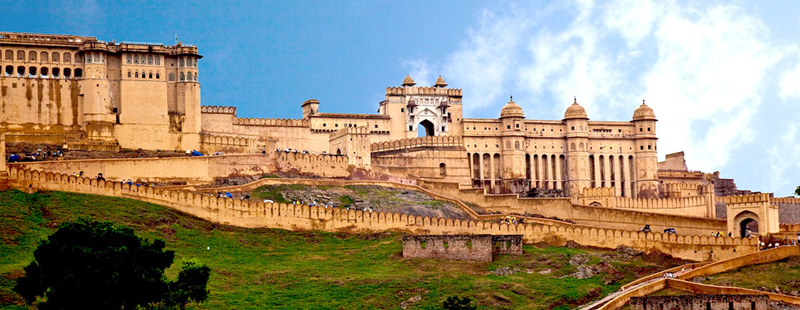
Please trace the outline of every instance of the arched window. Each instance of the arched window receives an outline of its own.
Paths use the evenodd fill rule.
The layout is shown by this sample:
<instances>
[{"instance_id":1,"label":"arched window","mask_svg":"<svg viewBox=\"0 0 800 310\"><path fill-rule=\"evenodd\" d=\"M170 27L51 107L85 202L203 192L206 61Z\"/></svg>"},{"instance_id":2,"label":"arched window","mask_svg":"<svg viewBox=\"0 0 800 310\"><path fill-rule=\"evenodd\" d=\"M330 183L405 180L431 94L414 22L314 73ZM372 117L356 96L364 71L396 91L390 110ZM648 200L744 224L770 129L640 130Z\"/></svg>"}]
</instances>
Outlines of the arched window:
<instances>
[{"instance_id":1,"label":"arched window","mask_svg":"<svg viewBox=\"0 0 800 310\"><path fill-rule=\"evenodd\" d=\"M139 72L137 72L139 71L135 72L135 78L139 78Z\"/></svg>"},{"instance_id":2,"label":"arched window","mask_svg":"<svg viewBox=\"0 0 800 310\"><path fill-rule=\"evenodd\" d=\"M69 53L64 53L64 62L69 63L71 63L72 59L71 58L71 54Z\"/></svg>"},{"instance_id":3,"label":"arched window","mask_svg":"<svg viewBox=\"0 0 800 310\"><path fill-rule=\"evenodd\" d=\"M154 78L153 77L153 73L151 72L149 72L148 77L150 79Z\"/></svg>"},{"instance_id":4,"label":"arched window","mask_svg":"<svg viewBox=\"0 0 800 310\"><path fill-rule=\"evenodd\" d=\"M127 72L127 77L130 78L132 77L132 72L130 71Z\"/></svg>"},{"instance_id":5,"label":"arched window","mask_svg":"<svg viewBox=\"0 0 800 310\"><path fill-rule=\"evenodd\" d=\"M5 60L13 61L13 51L11 50L6 50L5 53Z\"/></svg>"},{"instance_id":6,"label":"arched window","mask_svg":"<svg viewBox=\"0 0 800 310\"><path fill-rule=\"evenodd\" d=\"M180 73L180 77L179 81L185 81L185 76L184 72L182 72Z\"/></svg>"},{"instance_id":7,"label":"arched window","mask_svg":"<svg viewBox=\"0 0 800 310\"><path fill-rule=\"evenodd\" d=\"M518 150L520 149L520 145L519 141L515 141L515 149Z\"/></svg>"},{"instance_id":8,"label":"arched window","mask_svg":"<svg viewBox=\"0 0 800 310\"><path fill-rule=\"evenodd\" d=\"M14 67L9 65L5 67L5 76L12 76L14 73Z\"/></svg>"},{"instance_id":9,"label":"arched window","mask_svg":"<svg viewBox=\"0 0 800 310\"><path fill-rule=\"evenodd\" d=\"M64 68L64 78L67 79L71 78L71 73L72 73L70 68Z\"/></svg>"},{"instance_id":10,"label":"arched window","mask_svg":"<svg viewBox=\"0 0 800 310\"><path fill-rule=\"evenodd\" d=\"M42 67L40 72L41 78L48 78L49 70L47 67Z\"/></svg>"},{"instance_id":11,"label":"arched window","mask_svg":"<svg viewBox=\"0 0 800 310\"><path fill-rule=\"evenodd\" d=\"M148 55L147 60L148 58L148 64L151 65L153 64L153 57L152 55Z\"/></svg>"},{"instance_id":12,"label":"arched window","mask_svg":"<svg viewBox=\"0 0 800 310\"><path fill-rule=\"evenodd\" d=\"M156 72L156 79L160 79L160 73L158 72Z\"/></svg>"},{"instance_id":13,"label":"arched window","mask_svg":"<svg viewBox=\"0 0 800 310\"><path fill-rule=\"evenodd\" d=\"M169 81L175 81L175 74L173 73L169 73L168 78Z\"/></svg>"},{"instance_id":14,"label":"arched window","mask_svg":"<svg viewBox=\"0 0 800 310\"><path fill-rule=\"evenodd\" d=\"M52 76L57 79L61 77L60 74L61 73L59 68L55 67L52 70Z\"/></svg>"},{"instance_id":15,"label":"arched window","mask_svg":"<svg viewBox=\"0 0 800 310\"><path fill-rule=\"evenodd\" d=\"M29 60L32 61L37 61L37 53L34 51L30 51L29 54Z\"/></svg>"},{"instance_id":16,"label":"arched window","mask_svg":"<svg viewBox=\"0 0 800 310\"><path fill-rule=\"evenodd\" d=\"M139 55L135 55L133 56L134 62L134 64L139 64Z\"/></svg>"},{"instance_id":17,"label":"arched window","mask_svg":"<svg viewBox=\"0 0 800 310\"><path fill-rule=\"evenodd\" d=\"M29 67L28 72L29 78L35 78L37 74L37 68L35 67Z\"/></svg>"},{"instance_id":18,"label":"arched window","mask_svg":"<svg viewBox=\"0 0 800 310\"><path fill-rule=\"evenodd\" d=\"M160 61L161 57L157 55L155 57L155 65L160 65Z\"/></svg>"},{"instance_id":19,"label":"arched window","mask_svg":"<svg viewBox=\"0 0 800 310\"><path fill-rule=\"evenodd\" d=\"M49 56L48 52L44 52L44 51L40 53L40 61L44 63L49 61Z\"/></svg>"},{"instance_id":20,"label":"arched window","mask_svg":"<svg viewBox=\"0 0 800 310\"><path fill-rule=\"evenodd\" d=\"M17 52L17 60L24 61L25 59L25 52L20 50L20 51Z\"/></svg>"},{"instance_id":21,"label":"arched window","mask_svg":"<svg viewBox=\"0 0 800 310\"><path fill-rule=\"evenodd\" d=\"M82 73L83 75L82 69L78 68L76 68L74 73L74 77L77 78L82 78Z\"/></svg>"},{"instance_id":22,"label":"arched window","mask_svg":"<svg viewBox=\"0 0 800 310\"><path fill-rule=\"evenodd\" d=\"M183 58L181 58L183 57L179 58L179 67L184 67L184 65L185 63Z\"/></svg>"},{"instance_id":23,"label":"arched window","mask_svg":"<svg viewBox=\"0 0 800 310\"><path fill-rule=\"evenodd\" d=\"M52 55L52 62L60 62L60 53L56 52L53 52Z\"/></svg>"},{"instance_id":24,"label":"arched window","mask_svg":"<svg viewBox=\"0 0 800 310\"><path fill-rule=\"evenodd\" d=\"M126 62L127 64L131 64L132 62L132 55L128 54L127 56L126 54Z\"/></svg>"},{"instance_id":25,"label":"arched window","mask_svg":"<svg viewBox=\"0 0 800 310\"><path fill-rule=\"evenodd\" d=\"M447 175L446 171L446 167L445 163L440 163L439 168L440 172L440 176L445 176Z\"/></svg>"},{"instance_id":26,"label":"arched window","mask_svg":"<svg viewBox=\"0 0 800 310\"><path fill-rule=\"evenodd\" d=\"M92 53L88 53L86 56L86 63L92 63L93 58Z\"/></svg>"},{"instance_id":27,"label":"arched window","mask_svg":"<svg viewBox=\"0 0 800 310\"><path fill-rule=\"evenodd\" d=\"M198 79L198 75L196 72L194 75L194 81L197 81Z\"/></svg>"},{"instance_id":28,"label":"arched window","mask_svg":"<svg viewBox=\"0 0 800 310\"><path fill-rule=\"evenodd\" d=\"M25 73L25 68L24 66L20 66L18 67L17 68L17 77L24 77Z\"/></svg>"}]
</instances>

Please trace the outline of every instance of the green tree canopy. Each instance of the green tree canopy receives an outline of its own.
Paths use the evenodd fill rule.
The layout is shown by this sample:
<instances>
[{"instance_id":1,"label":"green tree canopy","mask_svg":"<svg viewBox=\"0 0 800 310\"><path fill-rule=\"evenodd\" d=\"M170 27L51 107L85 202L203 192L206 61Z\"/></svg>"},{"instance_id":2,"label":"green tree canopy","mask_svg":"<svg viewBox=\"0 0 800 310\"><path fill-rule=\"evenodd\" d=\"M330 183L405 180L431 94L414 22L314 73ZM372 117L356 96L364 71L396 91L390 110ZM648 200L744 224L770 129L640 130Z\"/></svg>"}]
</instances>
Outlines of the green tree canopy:
<instances>
[{"instance_id":1,"label":"green tree canopy","mask_svg":"<svg viewBox=\"0 0 800 310\"><path fill-rule=\"evenodd\" d=\"M797 186L794 192L796 196L797 195L800 196L800 186Z\"/></svg>"},{"instance_id":2,"label":"green tree canopy","mask_svg":"<svg viewBox=\"0 0 800 310\"><path fill-rule=\"evenodd\" d=\"M100 222L87 219L64 223L34 251L34 260L25 268L25 276L18 279L14 289L29 303L35 303L39 297L38 309L117 309L156 308L183 308L190 299L197 302L205 301L209 295L206 289L210 269L195 262L185 262L176 282L165 279L164 272L173 262L175 252L166 250L164 241L157 239L152 242L136 236L131 228L114 225L110 222Z\"/></svg>"}]
</instances>

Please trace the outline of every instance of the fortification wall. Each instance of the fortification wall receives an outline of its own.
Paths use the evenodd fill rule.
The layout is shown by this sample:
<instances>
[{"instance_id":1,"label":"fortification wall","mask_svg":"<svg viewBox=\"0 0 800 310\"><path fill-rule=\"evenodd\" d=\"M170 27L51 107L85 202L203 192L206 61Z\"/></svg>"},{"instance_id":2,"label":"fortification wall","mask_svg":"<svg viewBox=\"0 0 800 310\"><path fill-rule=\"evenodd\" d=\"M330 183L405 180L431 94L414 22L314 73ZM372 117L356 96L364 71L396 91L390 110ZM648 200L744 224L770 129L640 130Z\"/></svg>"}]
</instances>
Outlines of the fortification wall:
<instances>
[{"instance_id":1,"label":"fortification wall","mask_svg":"<svg viewBox=\"0 0 800 310\"><path fill-rule=\"evenodd\" d=\"M664 309L695 309L718 310L768 310L768 304L769 298L764 295L740 295L720 294L704 295L673 295L663 296L633 297L631 300L631 310Z\"/></svg>"},{"instance_id":2,"label":"fortification wall","mask_svg":"<svg viewBox=\"0 0 800 310\"><path fill-rule=\"evenodd\" d=\"M702 276L720 273L740 268L748 265L768 263L784 259L792 256L796 256L800 255L800 246L783 246L777 248L748 254L729 259L718 261L684 273L678 276L679 279L688 280L692 278ZM757 237L752 239L757 241Z\"/></svg>"},{"instance_id":3,"label":"fortification wall","mask_svg":"<svg viewBox=\"0 0 800 310\"><path fill-rule=\"evenodd\" d=\"M203 153L225 152L230 153L255 153L259 151L258 145L267 143L259 143L256 138L224 135L208 134L201 134L200 148ZM271 151L271 149L265 149Z\"/></svg>"},{"instance_id":4,"label":"fortification wall","mask_svg":"<svg viewBox=\"0 0 800 310\"><path fill-rule=\"evenodd\" d=\"M358 211L324 207L234 200L176 190L126 185L121 183L82 178L57 173L25 170L13 167L9 174L11 186L24 190L53 190L131 198L167 206L204 219L224 224L255 228L279 228L293 230L312 230L358 232L370 232L392 230L399 230L417 234L468 234L523 235L525 243L544 242L562 246L569 240L588 246L612 248L622 245L649 252L660 251L683 259L698 260L708 259L712 250L720 259L757 251L757 240L740 239L736 238L661 234L598 228L588 228L538 224L500 224L493 222L422 217L403 214Z\"/></svg>"},{"instance_id":5,"label":"fortification wall","mask_svg":"<svg viewBox=\"0 0 800 310\"><path fill-rule=\"evenodd\" d=\"M51 172L69 175L80 171L84 171L84 176L93 177L102 172L107 180L125 180L129 179L150 182L160 182L181 180L194 183L211 181L215 178L248 175L258 175L281 171L287 171L292 170L299 173L325 177L344 177L349 176L347 160L347 156L339 156L269 152L265 154L158 158L116 159L100 159L32 162L11 164L12 168Z\"/></svg>"},{"instance_id":6,"label":"fortification wall","mask_svg":"<svg viewBox=\"0 0 800 310\"><path fill-rule=\"evenodd\" d=\"M81 126L83 122L83 116L81 111L82 99L79 95L81 92L78 80L28 78L10 77L1 77L0 82L0 101L3 107L0 111L0 123L17 124L13 126L9 125L9 131L13 132L19 130L28 133L35 133L34 129L41 131L50 131L60 127L60 131L73 126Z\"/></svg>"},{"instance_id":7,"label":"fortification wall","mask_svg":"<svg viewBox=\"0 0 800 310\"><path fill-rule=\"evenodd\" d=\"M713 206L715 202L706 195L683 195L691 197L650 199L619 197L615 196L613 187L605 188L584 188L579 195L571 200L575 204L617 208L632 209L643 212L675 215L697 217L715 217L710 212L714 210ZM682 189L692 189L696 190L703 185L681 184L673 184L675 188Z\"/></svg>"},{"instance_id":8,"label":"fortification wall","mask_svg":"<svg viewBox=\"0 0 800 310\"><path fill-rule=\"evenodd\" d=\"M370 143L372 169L383 174L401 177L406 177L410 176L442 180L464 184L468 184L470 176L468 159L465 155L465 150L461 137L446 136L424 137L402 139L384 142Z\"/></svg>"},{"instance_id":9,"label":"fortification wall","mask_svg":"<svg viewBox=\"0 0 800 310\"><path fill-rule=\"evenodd\" d=\"M638 209L634 210L580 205L573 205L570 198L519 198L517 194L497 195L486 195L483 189L461 189L459 185L455 183L438 182L433 180L421 180L417 183L422 187L441 194L453 197L458 197L463 201L477 204L489 211L523 214L527 213L572 220L579 224L628 230L638 230L648 223L654 231L661 231L667 228L675 228L679 234L708 235L712 232L727 231L727 221L708 218L642 212Z\"/></svg>"},{"instance_id":10,"label":"fortification wall","mask_svg":"<svg viewBox=\"0 0 800 310\"><path fill-rule=\"evenodd\" d=\"M433 258L474 261L487 262L491 262L493 257L492 252L492 236L488 235L422 235L414 236L412 235L403 237L403 258Z\"/></svg>"}]
</instances>

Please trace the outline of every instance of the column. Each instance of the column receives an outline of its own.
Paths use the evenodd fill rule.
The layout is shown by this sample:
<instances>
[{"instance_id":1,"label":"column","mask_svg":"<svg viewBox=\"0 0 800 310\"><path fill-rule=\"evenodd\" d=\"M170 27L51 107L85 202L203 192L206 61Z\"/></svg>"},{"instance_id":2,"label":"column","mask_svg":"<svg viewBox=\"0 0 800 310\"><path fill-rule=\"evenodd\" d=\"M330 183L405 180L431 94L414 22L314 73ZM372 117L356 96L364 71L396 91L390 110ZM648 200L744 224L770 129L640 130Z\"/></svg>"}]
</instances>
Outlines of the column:
<instances>
[{"instance_id":1,"label":"column","mask_svg":"<svg viewBox=\"0 0 800 310\"><path fill-rule=\"evenodd\" d=\"M622 172L622 176L624 180L624 182L622 182L622 185L625 189L625 193L624 197L632 198L630 187L630 181L631 183L629 172L629 165L627 161L627 157L623 155L620 162Z\"/></svg>"},{"instance_id":2,"label":"column","mask_svg":"<svg viewBox=\"0 0 800 310\"><path fill-rule=\"evenodd\" d=\"M595 155L594 158L594 163L595 161L594 167L594 171L591 173L594 173L595 177L595 185L594 187L598 188L602 186L602 183L600 170L602 165L601 166L600 156Z\"/></svg>"},{"instance_id":3,"label":"column","mask_svg":"<svg viewBox=\"0 0 800 310\"><path fill-rule=\"evenodd\" d=\"M494 162L494 158L493 154L489 154L489 173L490 185L491 193L494 193L495 185L495 171L494 166L496 163Z\"/></svg>"},{"instance_id":4,"label":"column","mask_svg":"<svg viewBox=\"0 0 800 310\"><path fill-rule=\"evenodd\" d=\"M557 189L562 189L562 178L561 165L562 165L561 161L560 156L555 156L555 155L552 157L554 162L555 168L555 178L554 178L556 182L555 187Z\"/></svg>"},{"instance_id":5,"label":"column","mask_svg":"<svg viewBox=\"0 0 800 310\"><path fill-rule=\"evenodd\" d=\"M622 183L621 180L621 161L619 156L612 156L612 160L614 163L614 170L615 194L617 197L621 196Z\"/></svg>"},{"instance_id":6,"label":"column","mask_svg":"<svg viewBox=\"0 0 800 310\"><path fill-rule=\"evenodd\" d=\"M546 165L546 170L547 188L554 189L553 183L554 177L553 179L552 158L551 156L547 156Z\"/></svg>"},{"instance_id":7,"label":"column","mask_svg":"<svg viewBox=\"0 0 800 310\"><path fill-rule=\"evenodd\" d=\"M609 156L604 156L604 160L603 158L604 163L603 167L604 171L603 170L604 176L604 180L607 188L611 186L611 181L610 166L610 160Z\"/></svg>"}]
</instances>

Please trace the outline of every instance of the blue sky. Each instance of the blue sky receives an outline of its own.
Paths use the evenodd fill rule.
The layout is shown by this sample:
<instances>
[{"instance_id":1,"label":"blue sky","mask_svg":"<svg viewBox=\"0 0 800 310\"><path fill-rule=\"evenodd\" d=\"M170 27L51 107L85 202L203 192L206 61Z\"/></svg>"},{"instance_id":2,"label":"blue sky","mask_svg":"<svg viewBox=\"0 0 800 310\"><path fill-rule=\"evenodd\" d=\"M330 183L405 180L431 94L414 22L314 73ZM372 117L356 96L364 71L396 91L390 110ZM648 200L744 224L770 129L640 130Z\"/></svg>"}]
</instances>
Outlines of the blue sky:
<instances>
[{"instance_id":1,"label":"blue sky","mask_svg":"<svg viewBox=\"0 0 800 310\"><path fill-rule=\"evenodd\" d=\"M719 2L626 0L595 3L591 1L413 2L408 1L310 2L289 1L131 2L77 0L5 3L0 30L84 35L106 40L174 43L176 34L183 43L196 44L204 56L200 64L203 105L237 105L240 117L300 118L300 104L308 98L320 99L322 112L375 113L386 86L398 86L408 73L421 85L430 85L440 73L452 87L464 89L464 117L495 118L511 94L530 119L560 119L575 95L593 120L628 120L643 97L659 117L659 156L685 150L690 169L721 172L723 177L735 178L739 188L775 192L777 196L788 196L800 182L800 137L797 133L800 105L800 1Z\"/></svg>"}]
</instances>

